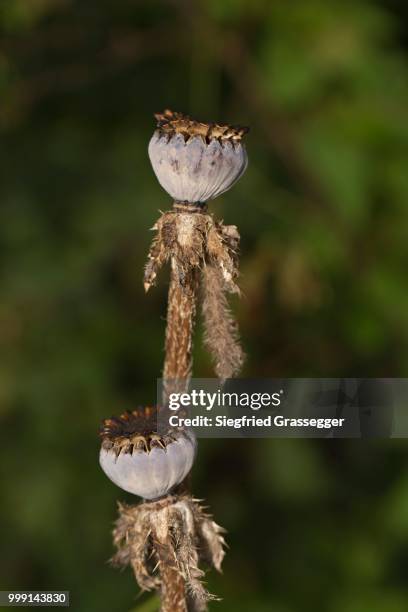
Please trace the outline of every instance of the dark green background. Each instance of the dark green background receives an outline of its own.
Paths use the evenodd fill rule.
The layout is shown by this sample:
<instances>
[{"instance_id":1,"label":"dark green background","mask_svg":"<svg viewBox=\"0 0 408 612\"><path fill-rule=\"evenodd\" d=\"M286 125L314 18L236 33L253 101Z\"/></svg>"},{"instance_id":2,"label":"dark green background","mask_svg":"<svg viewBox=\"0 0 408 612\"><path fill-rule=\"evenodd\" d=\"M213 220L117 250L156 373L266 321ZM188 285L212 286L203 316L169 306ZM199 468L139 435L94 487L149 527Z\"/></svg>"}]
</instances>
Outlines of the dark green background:
<instances>
[{"instance_id":1,"label":"dark green background","mask_svg":"<svg viewBox=\"0 0 408 612\"><path fill-rule=\"evenodd\" d=\"M98 426L101 418L155 400L156 378L161 373L167 276L163 273L158 287L145 297L140 280L154 220L171 202L154 177L147 155L147 143L154 129L153 112L169 107L212 121L229 121L252 126L247 141L250 163L246 174L230 192L210 205L216 216L239 226L242 236L242 301L234 303L248 357L245 376L406 376L408 361L407 231L408 227L408 33L406 2L353 0L185 0L1 0L0 115L1 144L0 179L1 300L0 305L0 589L69 589L74 612L154 610L149 596L136 601L137 590L130 571L120 574L105 563L112 553L110 534L117 500L130 499L110 482L98 467ZM201 442L193 476L195 496L206 499L219 522L227 528L229 547L222 578L209 573L209 587L224 599L211 609L239 612L405 612L408 608L408 447L406 441L209 440ZM195 376L212 376L211 363L203 351L198 330Z\"/></svg>"}]
</instances>

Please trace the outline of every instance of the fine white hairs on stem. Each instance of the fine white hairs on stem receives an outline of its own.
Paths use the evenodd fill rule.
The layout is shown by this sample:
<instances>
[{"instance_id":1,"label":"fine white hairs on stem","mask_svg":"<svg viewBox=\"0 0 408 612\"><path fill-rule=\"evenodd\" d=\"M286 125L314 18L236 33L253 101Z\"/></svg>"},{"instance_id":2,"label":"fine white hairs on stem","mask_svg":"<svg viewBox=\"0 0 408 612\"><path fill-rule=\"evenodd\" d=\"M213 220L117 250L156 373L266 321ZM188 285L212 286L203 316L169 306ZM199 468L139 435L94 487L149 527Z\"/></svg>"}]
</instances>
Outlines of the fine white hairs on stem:
<instances>
[{"instance_id":1,"label":"fine white hairs on stem","mask_svg":"<svg viewBox=\"0 0 408 612\"><path fill-rule=\"evenodd\" d=\"M100 465L109 479L122 489L145 499L156 499L168 494L179 484L183 481L190 471L194 460L196 448L196 441L193 433L181 429L169 431L166 435L160 435L155 432L150 423L146 426L151 418L150 411L155 414L151 407L126 413L117 418L113 417L104 421L102 432L102 444L100 452Z\"/></svg>"}]
</instances>

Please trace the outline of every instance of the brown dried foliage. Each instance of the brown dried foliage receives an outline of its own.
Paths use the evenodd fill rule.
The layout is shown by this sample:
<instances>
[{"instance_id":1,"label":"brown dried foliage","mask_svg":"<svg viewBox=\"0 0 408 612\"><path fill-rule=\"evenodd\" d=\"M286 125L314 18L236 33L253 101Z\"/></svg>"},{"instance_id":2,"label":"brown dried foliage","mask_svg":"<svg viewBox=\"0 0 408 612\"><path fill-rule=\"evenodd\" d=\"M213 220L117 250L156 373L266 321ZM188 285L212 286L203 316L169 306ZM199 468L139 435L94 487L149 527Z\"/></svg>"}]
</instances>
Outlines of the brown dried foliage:
<instances>
[{"instance_id":1,"label":"brown dried foliage","mask_svg":"<svg viewBox=\"0 0 408 612\"><path fill-rule=\"evenodd\" d=\"M244 355L239 343L239 337L236 324L229 309L225 293L240 293L237 285L239 234L235 226L226 226L220 221L215 221L212 215L202 209L192 207L189 213L187 205L183 211L175 210L164 213L153 227L157 232L151 247L145 271L144 282L146 291L155 284L160 267L168 260L172 262L166 334L166 356L163 375L165 379L179 379L187 381L191 374L191 362L192 340L199 273L203 278L203 308L205 331L205 343L213 357L217 376L223 379L236 375L242 366Z\"/></svg>"},{"instance_id":2,"label":"brown dried foliage","mask_svg":"<svg viewBox=\"0 0 408 612\"><path fill-rule=\"evenodd\" d=\"M119 514L113 534L117 552L111 561L117 566L132 566L137 581L142 590L159 590L161 595L161 612L181 611L187 610L197 612L206 610L207 601L216 598L208 592L203 583L204 571L198 567L200 562L212 565L220 572L225 543L223 535L224 530L214 522L195 499L188 495L167 497L163 500L142 503L136 506L131 506L119 504Z\"/></svg>"},{"instance_id":3,"label":"brown dried foliage","mask_svg":"<svg viewBox=\"0 0 408 612\"><path fill-rule=\"evenodd\" d=\"M239 334L237 324L230 311L224 289L224 284L220 270L212 265L206 265L203 271L203 303L202 307L205 325L204 343L213 357L216 375L222 380L233 377L241 368L245 357L239 341Z\"/></svg>"}]
</instances>

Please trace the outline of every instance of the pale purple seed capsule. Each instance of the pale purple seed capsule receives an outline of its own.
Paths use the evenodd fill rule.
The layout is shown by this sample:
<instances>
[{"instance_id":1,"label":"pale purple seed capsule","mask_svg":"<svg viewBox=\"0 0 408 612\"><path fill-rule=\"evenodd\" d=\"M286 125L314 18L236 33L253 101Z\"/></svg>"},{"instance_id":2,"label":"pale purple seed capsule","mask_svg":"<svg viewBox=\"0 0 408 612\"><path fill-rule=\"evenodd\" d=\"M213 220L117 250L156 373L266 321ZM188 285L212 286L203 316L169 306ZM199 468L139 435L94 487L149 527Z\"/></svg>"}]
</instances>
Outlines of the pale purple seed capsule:
<instances>
[{"instance_id":1,"label":"pale purple seed capsule","mask_svg":"<svg viewBox=\"0 0 408 612\"><path fill-rule=\"evenodd\" d=\"M122 452L118 454L114 447L106 448L103 444L100 453L100 465L109 479L122 489L146 499L152 500L166 495L176 486L181 483L190 471L194 460L196 449L196 440L192 432L181 431L174 433L174 439L163 448L155 446L149 450L136 448L131 452Z\"/></svg>"},{"instance_id":2,"label":"pale purple seed capsule","mask_svg":"<svg viewBox=\"0 0 408 612\"><path fill-rule=\"evenodd\" d=\"M240 178L246 169L248 161L245 147L239 142L232 143L228 140L219 141L215 138L208 143L200 136L192 136L186 140L182 134L177 133L170 137L157 130L150 141L148 149L151 164L160 184L175 201L195 203L213 199L225 192Z\"/></svg>"}]
</instances>

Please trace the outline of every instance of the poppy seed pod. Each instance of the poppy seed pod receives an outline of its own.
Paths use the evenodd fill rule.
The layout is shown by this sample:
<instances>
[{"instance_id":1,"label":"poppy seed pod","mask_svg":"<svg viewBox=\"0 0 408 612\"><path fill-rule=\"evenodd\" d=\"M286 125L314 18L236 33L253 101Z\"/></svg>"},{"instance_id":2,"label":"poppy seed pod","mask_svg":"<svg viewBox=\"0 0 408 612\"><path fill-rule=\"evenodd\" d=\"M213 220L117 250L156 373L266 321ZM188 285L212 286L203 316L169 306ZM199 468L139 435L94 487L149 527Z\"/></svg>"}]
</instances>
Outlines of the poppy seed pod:
<instances>
[{"instance_id":1,"label":"poppy seed pod","mask_svg":"<svg viewBox=\"0 0 408 612\"><path fill-rule=\"evenodd\" d=\"M122 489L145 499L151 500L159 498L167 494L175 487L182 482L192 468L196 449L196 440L192 432L179 429L170 430L164 435L156 434L157 409L148 407L123 414L118 418L114 417L104 420L101 432L102 442L100 453L100 465L109 479Z\"/></svg>"},{"instance_id":2,"label":"poppy seed pod","mask_svg":"<svg viewBox=\"0 0 408 612\"><path fill-rule=\"evenodd\" d=\"M151 163L160 184L176 202L202 203L215 198L229 189L243 174L247 166L247 156L245 148L241 141L242 137L249 129L241 127L233 127L228 125L206 124L195 121L184 115L167 110L162 114L157 114L158 127L150 141L148 150Z\"/></svg>"}]
</instances>

